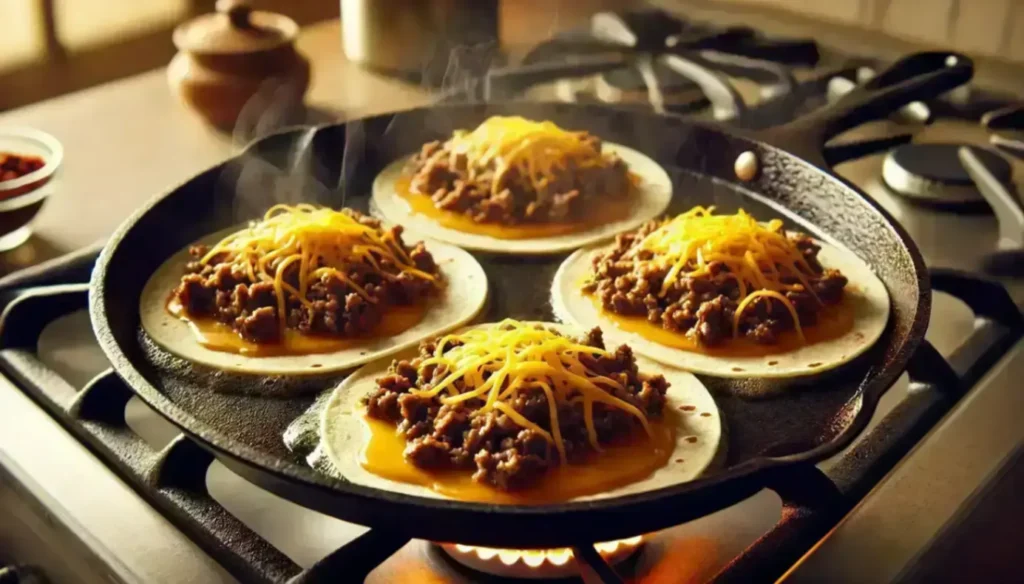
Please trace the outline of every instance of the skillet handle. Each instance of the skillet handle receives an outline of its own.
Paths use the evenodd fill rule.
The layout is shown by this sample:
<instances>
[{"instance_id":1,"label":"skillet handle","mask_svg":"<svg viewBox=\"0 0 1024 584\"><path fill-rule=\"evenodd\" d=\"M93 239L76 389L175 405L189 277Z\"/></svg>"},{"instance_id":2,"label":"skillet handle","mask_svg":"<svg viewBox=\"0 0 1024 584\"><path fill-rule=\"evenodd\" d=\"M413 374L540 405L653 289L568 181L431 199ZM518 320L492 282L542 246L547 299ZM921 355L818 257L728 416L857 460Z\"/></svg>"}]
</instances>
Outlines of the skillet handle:
<instances>
[{"instance_id":1,"label":"skillet handle","mask_svg":"<svg viewBox=\"0 0 1024 584\"><path fill-rule=\"evenodd\" d=\"M871 79L853 89L834 102L786 124L760 132L757 138L819 164L825 163L821 150L828 140L847 130L869 121L883 119L913 101L931 99L968 82L973 77L973 61L960 53L936 51L916 53L903 58Z\"/></svg>"}]
</instances>

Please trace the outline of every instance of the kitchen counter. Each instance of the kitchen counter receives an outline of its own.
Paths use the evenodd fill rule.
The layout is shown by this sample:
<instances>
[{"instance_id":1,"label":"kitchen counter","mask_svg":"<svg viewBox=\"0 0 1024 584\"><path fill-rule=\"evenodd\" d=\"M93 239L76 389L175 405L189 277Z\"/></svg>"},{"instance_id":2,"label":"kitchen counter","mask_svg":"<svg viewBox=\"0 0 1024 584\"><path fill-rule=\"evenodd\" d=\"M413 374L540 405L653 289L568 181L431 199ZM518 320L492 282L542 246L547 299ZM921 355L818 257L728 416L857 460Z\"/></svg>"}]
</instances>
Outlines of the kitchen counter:
<instances>
[{"instance_id":1,"label":"kitchen counter","mask_svg":"<svg viewBox=\"0 0 1024 584\"><path fill-rule=\"evenodd\" d=\"M25 125L49 132L62 142L66 153L57 188L34 223L35 235L23 247L0 255L0 275L79 249L109 235L123 219L149 199L177 185L200 170L219 163L238 149L231 137L207 127L179 103L169 88L163 68L1 114L0 126ZM365 71L344 59L341 48L340 26L336 20L305 28L298 42L299 49L311 58L312 82L306 102L318 118L341 119L415 107L428 101L430 95L418 86Z\"/></svg>"},{"instance_id":2,"label":"kitchen counter","mask_svg":"<svg viewBox=\"0 0 1024 584\"><path fill-rule=\"evenodd\" d=\"M132 212L148 199L167 191L203 169L223 161L239 149L236 139L211 129L179 103L169 88L163 68L0 114L0 126L31 126L50 133L63 143L65 155L58 187L34 223L35 234L28 243L11 252L0 253L0 276L74 250L105 238ZM343 53L340 21L331 20L302 29L296 46L311 61L311 85L306 97L311 121L337 120L411 108L430 102L430 93L421 86L365 70L346 60ZM628 5L624 0L581 0L552 7L544 0L519 0L502 4L500 37L503 47L514 53L518 47L529 46L559 31L585 22L591 12Z\"/></svg>"},{"instance_id":3,"label":"kitchen counter","mask_svg":"<svg viewBox=\"0 0 1024 584\"><path fill-rule=\"evenodd\" d=\"M52 133L66 148L59 188L34 222L35 236L20 248L0 255L0 276L99 241L145 201L167 191L197 172L230 157L239 148L232 136L208 128L171 95L163 68L0 114L0 125L28 125ZM306 101L314 121L342 119L416 107L430 101L429 92L415 84L367 71L346 60L342 52L340 21L332 20L303 29L297 47L311 59L312 81ZM505 47L524 47L583 20L588 10L615 5L618 0L584 0L551 12L537 0L521 0L503 7L501 33ZM723 9L705 2L689 0L664 0L655 4L722 25L748 22L753 19L770 34L808 36L808 20L766 9ZM826 44L872 46L884 57L915 50L914 46L865 31L857 31L831 24L820 24ZM987 59L977 60L978 77L986 84L1020 91L1024 76L1010 73L1006 65Z\"/></svg>"}]
</instances>

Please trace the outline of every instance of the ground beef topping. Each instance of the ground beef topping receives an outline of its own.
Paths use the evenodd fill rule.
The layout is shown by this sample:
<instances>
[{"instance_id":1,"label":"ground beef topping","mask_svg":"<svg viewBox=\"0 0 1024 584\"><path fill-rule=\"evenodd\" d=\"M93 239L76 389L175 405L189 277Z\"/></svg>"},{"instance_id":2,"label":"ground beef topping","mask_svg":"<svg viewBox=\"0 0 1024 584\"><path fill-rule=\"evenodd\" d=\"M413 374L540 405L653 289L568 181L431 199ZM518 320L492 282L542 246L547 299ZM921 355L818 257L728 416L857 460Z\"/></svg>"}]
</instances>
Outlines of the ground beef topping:
<instances>
[{"instance_id":1,"label":"ground beef topping","mask_svg":"<svg viewBox=\"0 0 1024 584\"><path fill-rule=\"evenodd\" d=\"M256 343L277 343L286 327L304 334L350 337L372 332L390 306L419 303L440 286L438 267L422 242L408 247L403 241L401 226L386 228L377 220L350 209L336 211L304 205L293 207L281 205L270 210L262 221L223 240L214 247L194 246L188 250L193 258L171 296L190 318L211 318L231 326L245 340Z\"/></svg>"},{"instance_id":2,"label":"ground beef topping","mask_svg":"<svg viewBox=\"0 0 1024 584\"><path fill-rule=\"evenodd\" d=\"M418 467L433 470L463 469L474 472L474 480L509 492L533 486L547 471L563 463L581 463L595 455L599 448L644 433L650 420L661 418L668 384L663 376L639 373L632 351L625 344L612 351L605 350L600 329L593 329L584 338L574 339L537 325L509 321L421 344L418 358L394 362L366 400L368 416L395 424L407 441L405 460Z\"/></svg>"},{"instance_id":3,"label":"ground beef topping","mask_svg":"<svg viewBox=\"0 0 1024 584\"><path fill-rule=\"evenodd\" d=\"M836 269L824 268L818 260L819 246L806 234L786 231L777 219L763 225L741 210L735 215L713 215L713 209L697 208L672 220L651 221L632 232L618 235L613 246L594 255L590 275L582 290L597 297L604 310L620 315L642 317L666 330L682 333L699 345L710 347L723 344L737 335L762 344L776 344L781 333L795 329L802 337L802 327L814 325L824 307L841 303L848 279Z\"/></svg>"},{"instance_id":4,"label":"ground beef topping","mask_svg":"<svg viewBox=\"0 0 1024 584\"><path fill-rule=\"evenodd\" d=\"M411 192L430 197L438 209L463 214L480 223L516 224L572 221L580 218L587 207L602 198L627 196L633 184L626 164L614 154L602 154L602 140L586 132L567 132L548 122L532 122L522 118L497 116L489 119L472 132L457 132L446 142L435 141L424 145L410 162Z\"/></svg>"}]
</instances>

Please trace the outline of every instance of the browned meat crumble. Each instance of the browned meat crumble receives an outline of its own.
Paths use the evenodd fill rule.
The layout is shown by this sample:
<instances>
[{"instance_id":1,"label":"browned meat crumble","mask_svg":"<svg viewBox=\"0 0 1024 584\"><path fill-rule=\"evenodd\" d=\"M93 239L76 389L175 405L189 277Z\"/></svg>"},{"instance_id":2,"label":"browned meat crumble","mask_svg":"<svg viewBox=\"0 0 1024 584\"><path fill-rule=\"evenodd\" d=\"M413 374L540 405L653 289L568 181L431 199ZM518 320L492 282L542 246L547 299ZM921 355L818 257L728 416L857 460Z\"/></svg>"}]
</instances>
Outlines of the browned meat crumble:
<instances>
[{"instance_id":1,"label":"browned meat crumble","mask_svg":"<svg viewBox=\"0 0 1024 584\"><path fill-rule=\"evenodd\" d=\"M411 189L414 193L430 196L436 208L466 215L480 223L516 224L571 221L580 217L588 205L599 203L602 197L627 195L632 185L627 166L619 157L609 154L603 155L601 164L584 168L578 167L574 160L567 159L564 168L556 169L547 185L539 189L514 169L506 173L496 189L491 189L496 168L489 168L472 176L469 170L470 162L465 154L452 152L450 140L445 142L435 141L424 145L410 163ZM597 153L601 153L601 140L583 132Z\"/></svg>"},{"instance_id":2,"label":"browned meat crumble","mask_svg":"<svg viewBox=\"0 0 1024 584\"><path fill-rule=\"evenodd\" d=\"M582 290L596 295L605 310L625 316L643 316L651 323L670 331L683 333L702 346L716 346L732 338L735 312L741 300L736 280L723 262L710 262L709 273L698 276L682 276L660 297L662 283L669 270L653 261L652 251L638 249L642 239L663 224L653 220L632 232L618 235L612 248L594 255L590 278ZM838 270L823 268L817 258L820 248L808 235L793 232L786 234L796 245L815 274L806 277L813 293L804 288L795 277L783 278L783 283L794 285L800 289L785 291L785 296L794 305L802 327L815 325L823 307L840 303L848 280ZM762 344L776 344L780 333L794 329L793 317L782 303L761 296L744 309L737 334ZM692 264L684 268L684 272L696 270L696 265ZM636 246L632 256L626 256Z\"/></svg>"},{"instance_id":3,"label":"browned meat crumble","mask_svg":"<svg viewBox=\"0 0 1024 584\"><path fill-rule=\"evenodd\" d=\"M388 279L364 263L353 263L345 268L345 274L355 284L362 287L375 302L371 302L359 295L346 283L329 274L309 284L306 296L311 305L302 304L293 294L286 294L286 326L305 334L350 337L370 332L381 320L388 306L415 304L434 291L435 284L409 275L387 260L381 260L381 269L396 277ZM280 340L280 322L274 285L270 282L253 282L244 268L226 261L226 253L204 264L198 261L210 250L205 246L193 246L189 251L195 261L187 263L186 272L173 294L189 316L212 318L229 325L245 340L256 343L274 343ZM420 270L436 275L438 270L433 258L421 242L409 248L401 241L401 226L390 227L395 239ZM285 270L283 280L295 288L299 287L299 264L294 263ZM346 213L368 226L380 228L380 221L346 208Z\"/></svg>"},{"instance_id":4,"label":"browned meat crumble","mask_svg":"<svg viewBox=\"0 0 1024 584\"><path fill-rule=\"evenodd\" d=\"M386 375L377 380L377 387L366 401L370 416L396 425L407 441L404 457L412 464L423 469L473 469L473 480L507 491L519 490L534 485L548 470L562 463L555 448L536 431L521 427L506 415L498 411L478 412L485 402L476 399L454 404L442 404L439 397L420 396L409 390L428 388L445 374L444 366L427 366L422 377L418 372L420 360L432 357L436 348L433 342L424 342L418 358L393 362ZM620 381L626 388L612 394L637 407L650 418L660 418L664 405L668 383L662 375L640 375L630 347L623 345L610 357L583 357L584 364L595 372ZM558 403L558 419L569 464L579 462L594 454L586 432L582 403ZM599 444L605 445L632 436L641 427L636 418L620 409L595 402L593 414ZM526 418L550 433L549 404L542 390L521 392L509 405ZM601 331L595 327L581 342L593 347L604 348ZM459 345L452 343L445 348L449 350Z\"/></svg>"}]
</instances>

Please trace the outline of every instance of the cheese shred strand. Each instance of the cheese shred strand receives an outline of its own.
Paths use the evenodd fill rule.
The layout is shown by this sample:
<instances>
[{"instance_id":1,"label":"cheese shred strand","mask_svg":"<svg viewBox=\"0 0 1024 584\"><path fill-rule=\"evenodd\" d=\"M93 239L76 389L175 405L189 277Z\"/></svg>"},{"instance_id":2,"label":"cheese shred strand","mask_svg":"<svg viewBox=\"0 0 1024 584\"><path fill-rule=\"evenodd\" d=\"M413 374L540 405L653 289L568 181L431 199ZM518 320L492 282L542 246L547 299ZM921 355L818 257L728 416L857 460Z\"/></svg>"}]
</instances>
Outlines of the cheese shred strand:
<instances>
[{"instance_id":1,"label":"cheese shred strand","mask_svg":"<svg viewBox=\"0 0 1024 584\"><path fill-rule=\"evenodd\" d=\"M528 323L508 319L498 324L442 337L432 357L424 359L416 365L422 379L431 379L431 383L411 392L424 396L441 396L441 404L454 404L474 399L483 402L474 415L498 410L520 426L534 431L555 448L562 460L567 458L558 417L559 407L581 403L589 442L595 451L600 451L594 415L595 403L621 410L635 418L649 436L652 431L645 413L633 405L615 396L611 392L624 386L618 381L595 373L585 365L585 360L610 356L607 350L589 346L550 330ZM548 405L548 429L527 419L513 408L512 402L520 392L531 389L543 391Z\"/></svg>"},{"instance_id":2,"label":"cheese shred strand","mask_svg":"<svg viewBox=\"0 0 1024 584\"><path fill-rule=\"evenodd\" d=\"M805 342L798 313L786 292L806 292L820 303L815 291L809 286L809 278L815 275L803 252L784 232L782 221L775 219L763 225L742 209L731 215L714 215L714 207L697 207L668 221L644 237L635 249L650 252L667 270L658 294L663 297L683 278L704 275L712 272L711 262L718 262L729 270L725 276L735 280L739 293L739 304L733 318L733 336L738 337L744 311L759 300L766 302L778 301L785 307L793 321L795 331L801 342Z\"/></svg>"},{"instance_id":3,"label":"cheese shred strand","mask_svg":"<svg viewBox=\"0 0 1024 584\"><path fill-rule=\"evenodd\" d=\"M345 273L356 267L362 273L376 273L387 279L395 280L395 275L381 270L381 262L386 261L397 268L399 272L414 278L435 282L438 278L417 268L399 242L395 241L391 232L364 223L345 212L303 204L293 206L280 204L270 208L261 220L224 238L210 249L199 261L205 265L224 263L233 264L253 282L271 282L274 287L279 324L284 331L286 320L287 293L293 296L304 306L312 305L306 294L314 281L335 278L367 302L378 302L364 287L357 284ZM299 285L295 287L286 280L289 268L293 269Z\"/></svg>"}]
</instances>

